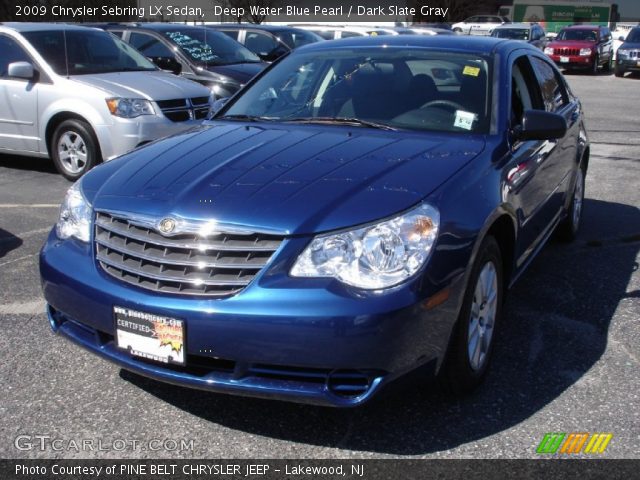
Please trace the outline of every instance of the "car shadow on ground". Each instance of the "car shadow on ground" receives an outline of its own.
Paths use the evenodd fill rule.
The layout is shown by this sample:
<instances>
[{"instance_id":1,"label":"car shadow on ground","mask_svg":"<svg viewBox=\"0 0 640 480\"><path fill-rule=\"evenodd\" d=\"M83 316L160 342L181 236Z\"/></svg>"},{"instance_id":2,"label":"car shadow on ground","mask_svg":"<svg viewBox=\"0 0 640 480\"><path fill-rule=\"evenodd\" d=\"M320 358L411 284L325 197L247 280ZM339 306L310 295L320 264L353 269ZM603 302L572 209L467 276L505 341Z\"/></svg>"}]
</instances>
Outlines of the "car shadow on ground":
<instances>
[{"instance_id":1,"label":"car shadow on ground","mask_svg":"<svg viewBox=\"0 0 640 480\"><path fill-rule=\"evenodd\" d=\"M586 374L605 352L609 326L620 300L629 297L640 297L640 292L627 292L630 277L638 268L636 260L640 244L640 231L633 231L640 223L640 209L626 205L586 199L584 224L579 238L572 246L551 241L513 289L505 307L505 321L499 337L491 372L485 383L471 396L458 400L446 396L434 388L418 383L391 388L385 395L358 409L343 410L221 395L174 387L122 371L121 377L163 400L206 421L251 434L325 447L397 455L419 455L450 449L466 443L482 439L515 426L551 403Z\"/></svg>"},{"instance_id":2,"label":"car shadow on ground","mask_svg":"<svg viewBox=\"0 0 640 480\"><path fill-rule=\"evenodd\" d=\"M30 157L26 156L10 155L0 154L0 167L9 168L17 170L26 170L47 173L58 174L52 161L46 158Z\"/></svg>"},{"instance_id":3,"label":"car shadow on ground","mask_svg":"<svg viewBox=\"0 0 640 480\"><path fill-rule=\"evenodd\" d=\"M4 257L8 253L13 250L19 248L23 242L20 238L1 228L0 229L0 258Z\"/></svg>"}]
</instances>

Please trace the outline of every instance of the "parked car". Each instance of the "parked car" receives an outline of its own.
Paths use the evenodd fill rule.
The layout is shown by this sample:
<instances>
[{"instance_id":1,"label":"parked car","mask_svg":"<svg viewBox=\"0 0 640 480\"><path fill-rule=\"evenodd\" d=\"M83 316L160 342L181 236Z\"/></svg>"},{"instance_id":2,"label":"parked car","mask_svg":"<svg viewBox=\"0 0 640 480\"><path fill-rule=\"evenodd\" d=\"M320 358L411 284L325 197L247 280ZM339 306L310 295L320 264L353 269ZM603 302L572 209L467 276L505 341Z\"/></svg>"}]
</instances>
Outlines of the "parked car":
<instances>
[{"instance_id":1,"label":"parked car","mask_svg":"<svg viewBox=\"0 0 640 480\"><path fill-rule=\"evenodd\" d=\"M153 140L185 130L199 124L209 113L211 102L209 90L193 82L159 71L153 64L124 42L101 30L71 25L38 23L2 23L0 27L0 129L0 152L51 158L59 172L68 179L76 179L103 160L109 160Z\"/></svg>"},{"instance_id":2,"label":"parked car","mask_svg":"<svg viewBox=\"0 0 640 480\"><path fill-rule=\"evenodd\" d=\"M427 27L421 27L414 26L410 27L395 27L394 30L400 35L450 35L454 34L451 29L447 29Z\"/></svg>"},{"instance_id":3,"label":"parked car","mask_svg":"<svg viewBox=\"0 0 640 480\"><path fill-rule=\"evenodd\" d=\"M300 24L295 27L312 32L326 40L341 39L356 37L371 36L383 36L393 34L387 29L372 27L340 26ZM392 33L397 35L397 32Z\"/></svg>"},{"instance_id":4,"label":"parked car","mask_svg":"<svg viewBox=\"0 0 640 480\"><path fill-rule=\"evenodd\" d=\"M418 368L437 375L456 394L475 389L487 373L507 291L555 231L566 240L575 238L580 224L590 150L580 105L554 64L533 46L509 40L452 36L388 36L315 43L296 50L255 79L199 130L168 138L93 170L69 190L57 222L40 254L40 268L51 328L61 335L124 368L161 381L213 391L344 407L363 404L395 379ZM427 73L435 65L447 64L460 80L456 87L436 88Z\"/></svg>"},{"instance_id":5,"label":"parked car","mask_svg":"<svg viewBox=\"0 0 640 480\"><path fill-rule=\"evenodd\" d=\"M543 51L548 42L544 29L537 24L513 23L499 26L494 29L491 36L499 38L503 38L517 40L526 41L535 47Z\"/></svg>"},{"instance_id":6,"label":"parked car","mask_svg":"<svg viewBox=\"0 0 640 480\"><path fill-rule=\"evenodd\" d=\"M452 30L457 33L472 35L490 35L495 28L509 22L508 18L492 15L477 15L468 18L461 22L456 23L452 25Z\"/></svg>"},{"instance_id":7,"label":"parked car","mask_svg":"<svg viewBox=\"0 0 640 480\"><path fill-rule=\"evenodd\" d=\"M548 44L544 51L557 65L567 70L578 69L588 69L592 74L596 74L601 66L607 72L612 71L613 61L613 49L612 36L609 27L588 25L574 25L562 29L553 41Z\"/></svg>"},{"instance_id":8,"label":"parked car","mask_svg":"<svg viewBox=\"0 0 640 480\"><path fill-rule=\"evenodd\" d=\"M280 25L242 24L212 24L206 26L222 32L243 45L257 55L264 61L271 62L292 50L301 46L323 40L324 39L312 32L297 28Z\"/></svg>"},{"instance_id":9,"label":"parked car","mask_svg":"<svg viewBox=\"0 0 640 480\"><path fill-rule=\"evenodd\" d=\"M640 27L636 27L629 32L624 40L624 43L617 49L617 57L615 67L615 77L623 77L626 72L633 71L637 72L640 71Z\"/></svg>"},{"instance_id":10,"label":"parked car","mask_svg":"<svg viewBox=\"0 0 640 480\"><path fill-rule=\"evenodd\" d=\"M200 83L210 88L216 99L233 95L267 65L257 56L242 45L222 33L214 31L206 27L171 23L135 23L133 24L107 24L102 27L117 35L140 51L162 69L181 75L186 78Z\"/></svg>"}]
</instances>

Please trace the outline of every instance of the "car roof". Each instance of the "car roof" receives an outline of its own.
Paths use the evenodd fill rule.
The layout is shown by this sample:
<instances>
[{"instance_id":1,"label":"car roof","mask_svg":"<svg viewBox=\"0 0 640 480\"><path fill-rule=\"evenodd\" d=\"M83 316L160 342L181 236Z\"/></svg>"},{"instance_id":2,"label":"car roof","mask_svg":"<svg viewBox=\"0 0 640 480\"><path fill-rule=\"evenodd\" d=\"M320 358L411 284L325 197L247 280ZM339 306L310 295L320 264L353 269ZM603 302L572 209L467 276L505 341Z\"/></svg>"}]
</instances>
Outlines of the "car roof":
<instances>
[{"instance_id":1,"label":"car roof","mask_svg":"<svg viewBox=\"0 0 640 480\"><path fill-rule=\"evenodd\" d=\"M245 28L256 29L267 31L273 31L275 32L280 31L295 30L299 30L299 28L293 27L286 25L255 24L247 23L224 23L220 24L209 24L205 25L206 27L219 28L226 28L241 29Z\"/></svg>"},{"instance_id":2,"label":"car roof","mask_svg":"<svg viewBox=\"0 0 640 480\"><path fill-rule=\"evenodd\" d=\"M535 24L521 23L510 23L508 24L504 24L496 27L494 30L507 29L528 29L532 28Z\"/></svg>"},{"instance_id":3,"label":"car roof","mask_svg":"<svg viewBox=\"0 0 640 480\"><path fill-rule=\"evenodd\" d=\"M206 25L192 25L180 23L156 22L146 22L142 23L111 23L103 24L100 28L111 29L119 29L123 28L128 29L143 29L162 32L170 30L180 29L185 31L206 28Z\"/></svg>"},{"instance_id":4,"label":"car roof","mask_svg":"<svg viewBox=\"0 0 640 480\"><path fill-rule=\"evenodd\" d=\"M604 27L597 25L569 25L571 26L564 27L564 29L571 30L589 30L593 31L598 30L606 27Z\"/></svg>"},{"instance_id":5,"label":"car roof","mask_svg":"<svg viewBox=\"0 0 640 480\"><path fill-rule=\"evenodd\" d=\"M73 30L86 31L92 27L87 26L63 23L38 23L8 22L1 22L0 26L5 27L20 33L26 32L43 31L52 31Z\"/></svg>"},{"instance_id":6,"label":"car roof","mask_svg":"<svg viewBox=\"0 0 640 480\"><path fill-rule=\"evenodd\" d=\"M430 48L436 50L467 51L482 54L490 54L499 49L508 50L518 48L529 48L533 51L539 50L522 42L486 36L438 35L434 36L416 35L402 35L392 36L367 36L314 43L300 47L297 51L318 51L354 47L396 46L403 47Z\"/></svg>"}]
</instances>

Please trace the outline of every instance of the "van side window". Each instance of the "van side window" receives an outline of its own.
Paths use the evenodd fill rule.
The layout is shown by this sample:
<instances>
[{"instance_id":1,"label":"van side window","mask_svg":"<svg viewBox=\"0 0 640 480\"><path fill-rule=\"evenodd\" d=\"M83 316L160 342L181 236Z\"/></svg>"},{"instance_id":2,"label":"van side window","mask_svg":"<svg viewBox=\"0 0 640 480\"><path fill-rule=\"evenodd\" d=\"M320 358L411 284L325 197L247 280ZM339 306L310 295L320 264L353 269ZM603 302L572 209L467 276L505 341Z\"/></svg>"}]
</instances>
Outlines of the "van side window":
<instances>
[{"instance_id":1,"label":"van side window","mask_svg":"<svg viewBox=\"0 0 640 480\"><path fill-rule=\"evenodd\" d=\"M8 67L11 63L24 61L31 62L31 59L18 43L13 39L3 35L0 35L0 78L8 78Z\"/></svg>"}]
</instances>

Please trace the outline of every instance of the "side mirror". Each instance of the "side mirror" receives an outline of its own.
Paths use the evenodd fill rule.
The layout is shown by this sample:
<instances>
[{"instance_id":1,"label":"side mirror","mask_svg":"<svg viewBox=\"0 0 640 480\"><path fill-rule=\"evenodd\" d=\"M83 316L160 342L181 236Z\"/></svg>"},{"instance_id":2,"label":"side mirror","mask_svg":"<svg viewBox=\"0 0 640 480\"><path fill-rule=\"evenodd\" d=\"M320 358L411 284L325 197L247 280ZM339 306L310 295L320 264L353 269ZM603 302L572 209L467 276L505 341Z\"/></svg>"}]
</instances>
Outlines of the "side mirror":
<instances>
[{"instance_id":1,"label":"side mirror","mask_svg":"<svg viewBox=\"0 0 640 480\"><path fill-rule=\"evenodd\" d=\"M557 114L539 110L528 110L524 112L521 125L517 127L514 131L515 136L520 140L554 140L562 137L566 134L568 127L565 118Z\"/></svg>"},{"instance_id":2,"label":"side mirror","mask_svg":"<svg viewBox=\"0 0 640 480\"><path fill-rule=\"evenodd\" d=\"M28 62L20 61L20 62L9 63L7 74L9 78L15 78L28 80L30 81L35 79L36 72L32 64Z\"/></svg>"},{"instance_id":3,"label":"side mirror","mask_svg":"<svg viewBox=\"0 0 640 480\"><path fill-rule=\"evenodd\" d=\"M174 57L154 57L150 59L156 66L162 70L178 75L182 72L182 66L180 62Z\"/></svg>"},{"instance_id":4,"label":"side mirror","mask_svg":"<svg viewBox=\"0 0 640 480\"><path fill-rule=\"evenodd\" d=\"M618 39L619 41L624 42L626 41L624 40L626 40L624 36L619 36Z\"/></svg>"},{"instance_id":5,"label":"side mirror","mask_svg":"<svg viewBox=\"0 0 640 480\"><path fill-rule=\"evenodd\" d=\"M260 59L267 62L272 62L276 60L280 57L288 52L286 48L282 46L278 46L269 52L261 52L257 54Z\"/></svg>"}]
</instances>

